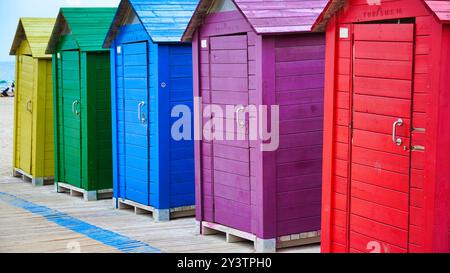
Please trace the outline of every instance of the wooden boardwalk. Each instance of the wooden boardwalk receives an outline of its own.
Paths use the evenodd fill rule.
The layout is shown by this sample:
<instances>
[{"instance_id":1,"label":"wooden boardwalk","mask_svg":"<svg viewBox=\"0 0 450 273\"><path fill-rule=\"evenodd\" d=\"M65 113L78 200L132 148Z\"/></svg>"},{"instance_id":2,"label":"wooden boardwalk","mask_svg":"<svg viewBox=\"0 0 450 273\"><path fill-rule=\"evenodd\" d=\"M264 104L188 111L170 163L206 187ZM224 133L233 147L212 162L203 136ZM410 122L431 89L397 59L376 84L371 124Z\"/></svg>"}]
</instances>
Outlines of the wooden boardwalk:
<instances>
[{"instance_id":1,"label":"wooden boardwalk","mask_svg":"<svg viewBox=\"0 0 450 273\"><path fill-rule=\"evenodd\" d=\"M250 242L226 243L223 235L200 236L195 234L195 220L191 218L179 219L163 223L154 222L151 217L144 215L135 215L133 211L119 210L114 210L110 200L105 200L93 202L86 202L82 199L55 193L52 186L40 187L38 188L23 182L19 179L3 177L0 183L0 193L26 201L37 206L42 206L90 224L102 230L107 230L148 245L163 252L187 253L196 252L245 253L254 251L253 246ZM44 217L7 203L2 199L0 194L0 252L75 252L79 251L90 253L95 252L108 253L121 251L102 242L91 238L50 221ZM281 252L319 252L318 245L308 246L281 250Z\"/></svg>"}]
</instances>

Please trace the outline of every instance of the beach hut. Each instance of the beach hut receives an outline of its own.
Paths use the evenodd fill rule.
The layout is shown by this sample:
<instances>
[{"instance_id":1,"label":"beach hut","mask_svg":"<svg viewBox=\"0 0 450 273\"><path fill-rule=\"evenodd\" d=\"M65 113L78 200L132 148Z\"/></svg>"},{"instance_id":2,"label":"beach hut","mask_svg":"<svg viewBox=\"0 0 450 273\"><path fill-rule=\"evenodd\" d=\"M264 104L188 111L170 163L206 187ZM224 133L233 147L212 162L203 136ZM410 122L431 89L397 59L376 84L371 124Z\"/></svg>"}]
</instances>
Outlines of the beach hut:
<instances>
[{"instance_id":1,"label":"beach hut","mask_svg":"<svg viewBox=\"0 0 450 273\"><path fill-rule=\"evenodd\" d=\"M220 231L225 233L229 242L244 239L253 241L257 251L268 252L282 247L319 242L320 232L323 96L325 45L324 35L310 32L312 24L325 6L326 1L264 1L219 0L200 2L183 36L183 41L193 41L194 95L201 98L203 115L206 119L213 118L212 109L224 109L224 105L235 106L236 115L226 118L223 124L231 122L231 126L221 130L227 135L231 135L235 140L208 138L195 142L196 176L196 213L199 229L203 235ZM251 138L255 115L245 113L253 106L259 109L267 104L269 113L279 105L279 146L266 150L261 148L263 137ZM258 115L260 122L266 117L260 109ZM214 112L214 118L221 115ZM276 142L277 134L271 141ZM275 114L268 119L276 118Z\"/></svg>"},{"instance_id":2,"label":"beach hut","mask_svg":"<svg viewBox=\"0 0 450 273\"><path fill-rule=\"evenodd\" d=\"M102 48L103 41L111 23L116 10L115 8L61 8L45 53L53 54L54 98L55 150L55 185L58 192L68 191L72 194L82 194L86 200L94 200L112 195L112 157L110 81L110 59L109 51Z\"/></svg>"},{"instance_id":3,"label":"beach hut","mask_svg":"<svg viewBox=\"0 0 450 273\"><path fill-rule=\"evenodd\" d=\"M179 114L173 115L171 110L178 106L187 110L186 117L191 122L193 96L192 87L192 52L190 43L181 43L181 37L196 7L197 1L187 0L172 0L168 1L154 0L147 1L123 0L120 5L104 44L105 48L111 48L112 84L114 192L114 205L118 208L134 208L136 212L152 213L154 219L161 221L176 217L194 215L194 150L191 132L181 139L172 135L172 127L179 118Z\"/></svg>"},{"instance_id":4,"label":"beach hut","mask_svg":"<svg viewBox=\"0 0 450 273\"><path fill-rule=\"evenodd\" d=\"M330 1L322 14L314 25L316 31L326 30L327 49L325 95L322 234L322 252L450 252L449 223L450 170L449 166L450 140L449 118L450 92L450 1L397 0L396 1Z\"/></svg>"},{"instance_id":5,"label":"beach hut","mask_svg":"<svg viewBox=\"0 0 450 273\"><path fill-rule=\"evenodd\" d=\"M46 182L52 182L54 174L53 115L51 55L45 54L45 49L52 31L55 19L45 18L20 18L10 53L16 56L16 76L14 122L13 176L31 179L33 185L42 186Z\"/></svg>"}]
</instances>

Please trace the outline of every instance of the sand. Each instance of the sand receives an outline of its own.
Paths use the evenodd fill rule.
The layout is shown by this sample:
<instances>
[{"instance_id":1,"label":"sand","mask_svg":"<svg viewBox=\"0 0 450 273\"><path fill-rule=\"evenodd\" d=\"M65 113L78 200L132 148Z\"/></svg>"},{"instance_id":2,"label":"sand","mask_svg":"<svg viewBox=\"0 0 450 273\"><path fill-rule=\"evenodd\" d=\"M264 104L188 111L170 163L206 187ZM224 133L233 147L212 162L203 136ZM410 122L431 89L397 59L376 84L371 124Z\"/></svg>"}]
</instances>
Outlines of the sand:
<instances>
[{"instance_id":1,"label":"sand","mask_svg":"<svg viewBox=\"0 0 450 273\"><path fill-rule=\"evenodd\" d=\"M5 178L10 178L12 167L13 139L13 133L14 111L14 98L10 98L0 97L0 154L0 179Z\"/></svg>"}]
</instances>

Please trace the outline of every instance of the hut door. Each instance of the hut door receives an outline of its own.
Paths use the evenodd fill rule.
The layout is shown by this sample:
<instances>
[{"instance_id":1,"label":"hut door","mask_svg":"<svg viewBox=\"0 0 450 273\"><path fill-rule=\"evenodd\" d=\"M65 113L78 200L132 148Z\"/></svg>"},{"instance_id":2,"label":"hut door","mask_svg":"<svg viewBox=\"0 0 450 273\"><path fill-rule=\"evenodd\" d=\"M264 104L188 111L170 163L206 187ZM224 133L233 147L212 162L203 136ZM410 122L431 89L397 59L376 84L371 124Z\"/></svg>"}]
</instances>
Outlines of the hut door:
<instances>
[{"instance_id":1,"label":"hut door","mask_svg":"<svg viewBox=\"0 0 450 273\"><path fill-rule=\"evenodd\" d=\"M148 51L147 42L122 44L121 53L117 58L122 58L123 67L121 68L123 72L123 89L119 91L119 104L123 104L123 117L124 121L123 130L122 152L125 163L123 182L125 186L125 198L145 205L150 205L150 199L149 164L150 160L149 151L150 142L148 126L149 122L148 75Z\"/></svg>"},{"instance_id":2,"label":"hut door","mask_svg":"<svg viewBox=\"0 0 450 273\"><path fill-rule=\"evenodd\" d=\"M19 122L18 126L19 130L18 136L20 137L20 145L19 149L20 153L19 160L19 168L27 173L31 174L32 142L32 138L33 116L32 112L33 102L34 78L34 71L35 67L33 57L22 55L19 60L20 60L19 69L20 73L19 78L18 106L19 108L18 112Z\"/></svg>"},{"instance_id":3,"label":"hut door","mask_svg":"<svg viewBox=\"0 0 450 273\"><path fill-rule=\"evenodd\" d=\"M410 150L413 69L414 43L414 24L356 24L354 28L353 57L353 76L351 168L349 231L349 251L378 252L406 252L408 248L409 214Z\"/></svg>"},{"instance_id":4,"label":"hut door","mask_svg":"<svg viewBox=\"0 0 450 273\"><path fill-rule=\"evenodd\" d=\"M212 169L214 216L214 222L251 233L251 210L250 163L250 148L248 134L248 122L244 109L249 103L249 80L247 35L234 35L232 36L210 37L210 79L211 103L221 107L224 113L227 105L235 107L230 118L232 123L227 122L228 118L223 120L224 128L215 128L216 132L226 140L212 140ZM232 135L232 140L225 139L227 134ZM238 134L238 127L242 128L243 134ZM229 128L227 124L231 124L233 128Z\"/></svg>"},{"instance_id":5,"label":"hut door","mask_svg":"<svg viewBox=\"0 0 450 273\"><path fill-rule=\"evenodd\" d=\"M64 173L64 182L80 188L82 187L81 156L82 151L81 142L81 116L82 114L80 76L80 56L78 51L62 51L59 55L58 63L59 63L60 78L59 100L62 100L62 106L60 110L61 119L57 122L62 122L62 132L60 132L62 139L62 146L60 150L60 160L62 164Z\"/></svg>"}]
</instances>

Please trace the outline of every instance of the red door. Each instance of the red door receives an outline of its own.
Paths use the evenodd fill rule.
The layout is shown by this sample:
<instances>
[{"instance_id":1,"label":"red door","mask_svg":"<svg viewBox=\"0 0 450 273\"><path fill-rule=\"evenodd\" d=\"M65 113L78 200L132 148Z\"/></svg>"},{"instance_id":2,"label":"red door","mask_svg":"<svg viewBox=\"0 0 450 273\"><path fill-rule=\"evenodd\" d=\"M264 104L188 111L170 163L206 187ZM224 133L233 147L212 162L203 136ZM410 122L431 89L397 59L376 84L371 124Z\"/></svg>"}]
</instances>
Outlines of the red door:
<instances>
[{"instance_id":1,"label":"red door","mask_svg":"<svg viewBox=\"0 0 450 273\"><path fill-rule=\"evenodd\" d=\"M204 107L211 104L221 108L224 113L227 105L237 106L234 111L235 115L231 120L222 119L224 128L214 128L214 131L226 137L227 133L239 131L237 126L242 126L244 133L239 135L246 140L216 140L204 143L204 163L203 178L205 190L205 203L209 202L206 209L212 204L211 213L205 212L206 218L220 224L251 233L251 201L250 178L250 143L248 139L247 122L242 106L247 106L249 102L249 79L247 35L232 35L232 36L210 37L209 45L208 71L202 71L203 76L208 76L209 90L203 90L202 95L205 103ZM226 127L228 122L234 126L234 130ZM237 139L237 133L233 133L234 139Z\"/></svg>"},{"instance_id":2,"label":"red door","mask_svg":"<svg viewBox=\"0 0 450 273\"><path fill-rule=\"evenodd\" d=\"M353 63L353 93L350 200L349 228L349 252L406 252L408 248L409 218L410 148L414 39L414 24L359 24L354 26Z\"/></svg>"}]
</instances>

